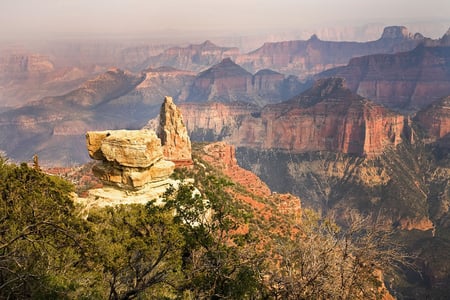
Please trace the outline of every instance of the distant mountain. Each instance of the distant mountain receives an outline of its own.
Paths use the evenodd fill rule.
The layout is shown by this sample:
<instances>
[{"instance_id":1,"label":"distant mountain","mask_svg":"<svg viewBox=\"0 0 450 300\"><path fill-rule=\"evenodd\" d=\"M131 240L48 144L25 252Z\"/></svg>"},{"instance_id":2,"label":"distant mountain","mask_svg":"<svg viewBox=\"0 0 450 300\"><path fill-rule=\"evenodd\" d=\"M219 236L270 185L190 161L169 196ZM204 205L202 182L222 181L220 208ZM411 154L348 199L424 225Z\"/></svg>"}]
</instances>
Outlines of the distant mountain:
<instances>
[{"instance_id":1,"label":"distant mountain","mask_svg":"<svg viewBox=\"0 0 450 300\"><path fill-rule=\"evenodd\" d=\"M6 50L0 53L0 107L19 106L31 101L37 100L46 96L62 94L74 89L80 84L99 71L93 66L84 68L78 67L60 67L55 63L51 57L37 53L32 53L21 50Z\"/></svg>"},{"instance_id":2,"label":"distant mountain","mask_svg":"<svg viewBox=\"0 0 450 300\"><path fill-rule=\"evenodd\" d=\"M365 42L349 42L323 41L313 34L309 40L299 40L280 42L266 43L260 48L247 54L238 56L235 61L251 72L267 68L283 73L296 75L301 78L305 78L330 68L347 64L351 58L370 54L381 53L393 53L410 50L416 47L424 37L420 34L411 34L404 26L393 26L385 28L381 38L375 41Z\"/></svg>"},{"instance_id":3,"label":"distant mountain","mask_svg":"<svg viewBox=\"0 0 450 300\"><path fill-rule=\"evenodd\" d=\"M219 63L204 71L198 74L194 80L186 101L193 102L216 101L225 103L232 102L243 102L250 103L262 106L266 104L280 102L289 98L299 93L305 88L305 84L301 83L295 76L290 76L286 78L283 74L270 70L262 70L253 75L235 63L231 59L227 58Z\"/></svg>"},{"instance_id":4,"label":"distant mountain","mask_svg":"<svg viewBox=\"0 0 450 300\"><path fill-rule=\"evenodd\" d=\"M429 40L410 51L393 54L376 54L352 59L348 65L326 71L316 76L318 78L325 78L331 76L335 76L344 78L348 87L353 91L388 107L408 112L414 112L445 96L450 95L450 47L447 43L448 35L445 35L441 40L435 41Z\"/></svg>"},{"instance_id":5,"label":"distant mountain","mask_svg":"<svg viewBox=\"0 0 450 300\"><path fill-rule=\"evenodd\" d=\"M261 47L246 54L241 54L238 48L218 46L209 41L199 44L193 44L186 47L172 47L160 54L149 58L139 65L140 69L151 67L168 66L183 70L202 71L226 58L230 58L251 73L264 69L270 69L284 74L295 75L303 79L330 68L347 64L351 58L364 55L379 53L392 53L414 49L424 37L420 34L411 34L404 26L393 26L385 28L381 38L375 41L367 42L353 42L323 41L313 34L309 40L297 40L266 43Z\"/></svg>"},{"instance_id":6,"label":"distant mountain","mask_svg":"<svg viewBox=\"0 0 450 300\"><path fill-rule=\"evenodd\" d=\"M190 45L186 47L173 47L166 50L162 53L156 56L150 57L141 64L141 69L149 67L156 68L154 67L169 66L178 69L194 71L202 71L211 66L218 63L225 58L232 57L230 58L236 57L239 53L239 49L234 47L221 47L216 45L209 41L205 41L203 44Z\"/></svg>"},{"instance_id":7,"label":"distant mountain","mask_svg":"<svg viewBox=\"0 0 450 300\"><path fill-rule=\"evenodd\" d=\"M227 58L223 62L198 75L192 72L179 70L169 67L149 68L138 74L114 68L85 82L75 89L60 96L48 97L27 104L19 108L6 110L0 113L0 149L6 152L11 159L28 160L37 152L43 165L63 165L86 162L88 158L82 147L85 132L89 130L114 129L121 128L135 129L143 127L149 120L158 114L162 99L167 95L171 95L178 103L205 101L241 102L245 105L263 105L271 101L281 101L305 87L293 76L286 78L281 74L268 70L261 71L253 76Z\"/></svg>"},{"instance_id":8,"label":"distant mountain","mask_svg":"<svg viewBox=\"0 0 450 300\"><path fill-rule=\"evenodd\" d=\"M13 110L6 111L0 115L0 149L7 152L8 156L13 159L26 160L31 158L35 154L39 155L43 163L50 163L54 165L70 164L88 160L84 148L84 135L87 130L114 128L121 128L133 122L125 116L121 119L109 114L103 109L114 99L121 97L135 88L145 78L117 69L113 69L85 83L77 89L64 95L55 97L48 97Z\"/></svg>"}]
</instances>

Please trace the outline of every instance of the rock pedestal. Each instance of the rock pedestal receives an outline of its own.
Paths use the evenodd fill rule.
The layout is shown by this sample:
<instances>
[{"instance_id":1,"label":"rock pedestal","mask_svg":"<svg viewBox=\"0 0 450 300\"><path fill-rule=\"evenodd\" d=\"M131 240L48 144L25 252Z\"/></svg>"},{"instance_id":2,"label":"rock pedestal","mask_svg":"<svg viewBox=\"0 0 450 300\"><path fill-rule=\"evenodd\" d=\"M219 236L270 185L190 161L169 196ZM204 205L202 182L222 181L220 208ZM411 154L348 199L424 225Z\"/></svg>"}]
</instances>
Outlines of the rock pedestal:
<instances>
[{"instance_id":1,"label":"rock pedestal","mask_svg":"<svg viewBox=\"0 0 450 300\"><path fill-rule=\"evenodd\" d=\"M160 139L156 136L155 132L148 130L112 130L106 131L87 132L86 136L86 141L88 150L90 157L101 162L93 167L94 175L101 179L104 184L111 185L130 190L138 190L143 188L147 185L157 185L164 182L172 173L175 167L174 163L164 159L163 154L163 150Z\"/></svg>"}]
</instances>

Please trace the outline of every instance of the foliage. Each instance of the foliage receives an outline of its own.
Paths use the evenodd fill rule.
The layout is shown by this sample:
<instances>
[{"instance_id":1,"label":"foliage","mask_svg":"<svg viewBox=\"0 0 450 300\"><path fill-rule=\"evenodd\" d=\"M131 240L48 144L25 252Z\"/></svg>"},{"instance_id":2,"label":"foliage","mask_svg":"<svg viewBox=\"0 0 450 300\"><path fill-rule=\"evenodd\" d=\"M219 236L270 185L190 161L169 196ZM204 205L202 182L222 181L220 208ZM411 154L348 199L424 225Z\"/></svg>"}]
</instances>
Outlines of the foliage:
<instances>
[{"instance_id":1,"label":"foliage","mask_svg":"<svg viewBox=\"0 0 450 300\"><path fill-rule=\"evenodd\" d=\"M349 212L351 221L345 231L329 219L320 219L316 213L305 210L303 222L294 238L279 237L274 248L274 254L277 259L277 266L272 268L269 278L269 287L274 298L289 299L382 299L387 290L383 287L383 274L388 274L395 267L405 262L400 246L392 242L387 232L382 230L371 218L362 216L353 212Z\"/></svg>"},{"instance_id":2,"label":"foliage","mask_svg":"<svg viewBox=\"0 0 450 300\"><path fill-rule=\"evenodd\" d=\"M233 200L226 190L232 183L224 179L210 175L198 179L198 184L203 189L203 194L195 190L194 186L183 185L176 191L172 189L167 191L165 198L166 205L175 209L177 213L176 218L183 225L182 231L186 241L186 246L184 250L184 271L186 279L182 287L185 296L196 299L216 299L220 298L235 299L241 299L254 298L261 293L262 286L258 278L260 259L254 249L250 234L242 231L242 227L248 222L248 214L238 208L233 204Z\"/></svg>"},{"instance_id":3,"label":"foliage","mask_svg":"<svg viewBox=\"0 0 450 300\"><path fill-rule=\"evenodd\" d=\"M195 185L187 183L168 189L164 196L165 205L158 205L152 200L146 205L126 205L102 208L91 208L86 219L81 217L71 198L72 186L63 180L49 176L24 164L16 166L0 160L0 298L83 299L349 299L376 299L383 295L381 272L387 272L391 266L404 258L396 245L390 243L389 235L380 230L374 221L349 212L349 223L344 230L328 219L323 219L311 211L305 210L301 225L290 220L287 232L267 233L267 226L258 226L270 220L255 220L250 211L232 197L235 185L203 162L195 171L177 172L176 177L182 180L186 175L195 179Z\"/></svg>"},{"instance_id":4,"label":"foliage","mask_svg":"<svg viewBox=\"0 0 450 300\"><path fill-rule=\"evenodd\" d=\"M131 299L139 295L153 298L162 285L168 291L177 284L181 266L181 252L184 242L177 224L174 221L172 212L163 207L135 205L110 207L92 212L88 218L92 229L91 238L93 251L92 255L98 268L102 275L102 280L108 283L109 290L108 299Z\"/></svg>"},{"instance_id":5,"label":"foliage","mask_svg":"<svg viewBox=\"0 0 450 300\"><path fill-rule=\"evenodd\" d=\"M56 177L45 176L40 171L30 168L25 164L18 166L7 164L4 159L0 159L0 298L33 298L62 297L62 291L70 287L70 283L64 275L71 272L75 263L80 259L79 250L81 246L78 239L79 221L73 214L74 206L70 196L73 187L66 182Z\"/></svg>"}]
</instances>

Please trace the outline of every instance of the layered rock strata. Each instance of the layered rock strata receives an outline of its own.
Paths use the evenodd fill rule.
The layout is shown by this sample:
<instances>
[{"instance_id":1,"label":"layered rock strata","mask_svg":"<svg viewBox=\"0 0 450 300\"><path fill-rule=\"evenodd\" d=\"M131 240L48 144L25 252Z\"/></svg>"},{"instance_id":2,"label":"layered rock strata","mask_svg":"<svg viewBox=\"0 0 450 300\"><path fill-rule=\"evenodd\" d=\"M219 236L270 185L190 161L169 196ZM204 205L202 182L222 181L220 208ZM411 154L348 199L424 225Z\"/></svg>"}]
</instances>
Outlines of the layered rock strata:
<instances>
[{"instance_id":1,"label":"layered rock strata","mask_svg":"<svg viewBox=\"0 0 450 300\"><path fill-rule=\"evenodd\" d=\"M345 87L342 78L331 78L318 81L314 87L289 101L272 105L268 105L261 109L254 107L238 107L234 105L230 107L223 104L182 105L182 110L189 131L196 140L224 140L236 146L260 149L276 149L293 153L301 153L313 151L328 151L353 154L364 156L377 156L390 146L395 146L401 143L405 124L404 117L353 93ZM226 111L229 116L221 117Z\"/></svg>"},{"instance_id":2,"label":"layered rock strata","mask_svg":"<svg viewBox=\"0 0 450 300\"><path fill-rule=\"evenodd\" d=\"M422 34L411 34L404 26L392 26L385 28L380 39L374 41L364 42L349 42L327 41L320 40L317 35L313 34L309 40L298 40L266 43L258 49L247 54L238 56L235 61L248 70L253 71L269 68L282 73L296 75L301 78L305 78L331 68L347 64L351 58L366 55L378 53L393 53L410 50L417 46L423 39Z\"/></svg>"},{"instance_id":3,"label":"layered rock strata","mask_svg":"<svg viewBox=\"0 0 450 300\"><path fill-rule=\"evenodd\" d=\"M185 124L184 126L183 118L180 111L173 102L172 97L165 97L164 102L161 107L159 119L159 126L157 132L162 144L162 151L165 158L166 159L173 162L178 166L192 165L191 143Z\"/></svg>"},{"instance_id":4,"label":"layered rock strata","mask_svg":"<svg viewBox=\"0 0 450 300\"><path fill-rule=\"evenodd\" d=\"M90 157L101 162L93 167L94 175L101 179L104 184L118 187L129 190L138 190L143 188L147 185L157 186L165 184L164 180L168 179L174 170L175 164L164 159L163 155L163 151L160 140L153 131L145 130L113 130L107 131L88 132L86 135L86 141L88 150Z\"/></svg>"},{"instance_id":5,"label":"layered rock strata","mask_svg":"<svg viewBox=\"0 0 450 300\"><path fill-rule=\"evenodd\" d=\"M186 101L191 102L207 102L211 101L227 103L240 102L250 103L261 106L271 103L276 103L287 99L298 94L306 88L307 84L301 83L296 76L289 76L267 69L260 70L254 75L235 63L230 58L226 58L219 63L200 73L194 79L189 91Z\"/></svg>"},{"instance_id":6,"label":"layered rock strata","mask_svg":"<svg viewBox=\"0 0 450 300\"><path fill-rule=\"evenodd\" d=\"M392 54L379 54L353 58L347 66L328 70L316 76L318 79L332 76L344 78L349 89L358 94L368 98L384 106L409 113L418 111L443 97L450 95L450 46L441 44L433 46L421 45L411 51Z\"/></svg>"}]
</instances>

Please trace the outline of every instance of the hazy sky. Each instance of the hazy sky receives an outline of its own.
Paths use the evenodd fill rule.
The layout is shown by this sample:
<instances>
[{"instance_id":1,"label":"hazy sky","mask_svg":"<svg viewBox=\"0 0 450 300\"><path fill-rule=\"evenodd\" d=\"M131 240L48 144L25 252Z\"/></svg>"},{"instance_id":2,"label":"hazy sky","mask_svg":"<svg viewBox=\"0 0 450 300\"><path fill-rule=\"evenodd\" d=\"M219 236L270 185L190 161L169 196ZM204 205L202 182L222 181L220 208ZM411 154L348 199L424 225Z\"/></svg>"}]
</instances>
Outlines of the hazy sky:
<instances>
[{"instance_id":1,"label":"hazy sky","mask_svg":"<svg viewBox=\"0 0 450 300\"><path fill-rule=\"evenodd\" d=\"M448 20L450 25L450 0L249 0L91 0L0 0L0 33L2 37L24 36L33 35L88 33L95 34L135 34L166 30L189 31L224 31L237 34L241 32L253 32L284 29L292 29L332 24L336 22L350 24L361 24L375 22L397 21L397 23L426 20Z\"/></svg>"}]
</instances>

